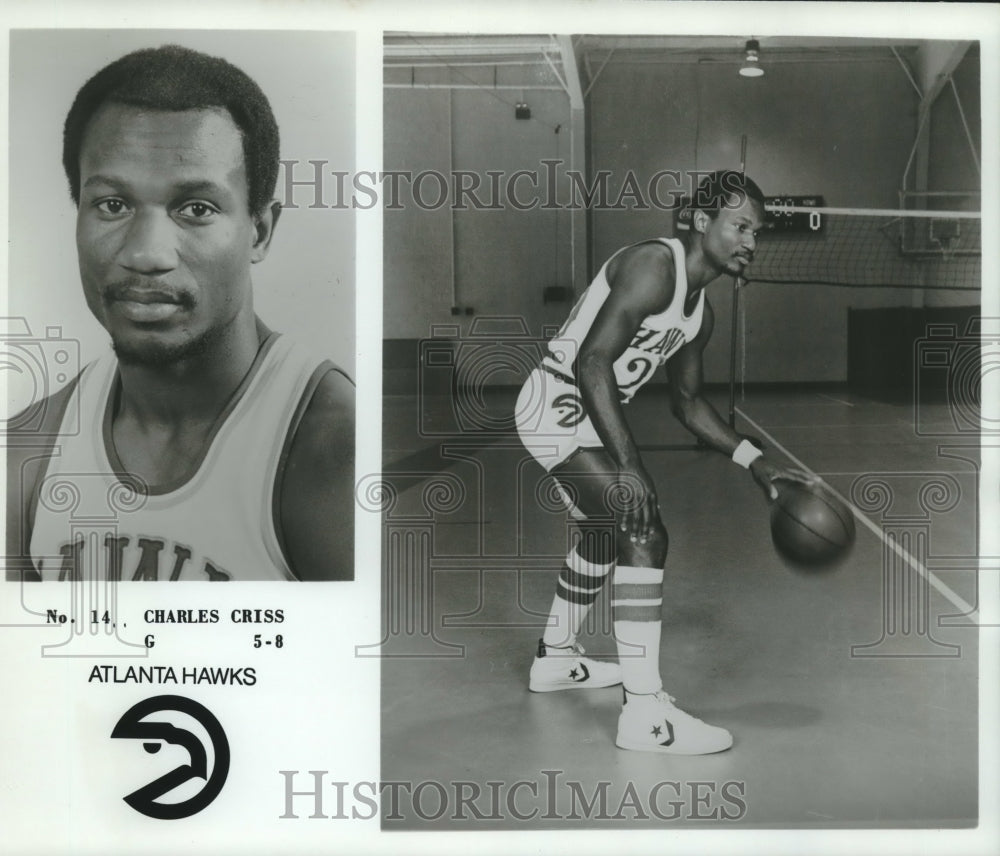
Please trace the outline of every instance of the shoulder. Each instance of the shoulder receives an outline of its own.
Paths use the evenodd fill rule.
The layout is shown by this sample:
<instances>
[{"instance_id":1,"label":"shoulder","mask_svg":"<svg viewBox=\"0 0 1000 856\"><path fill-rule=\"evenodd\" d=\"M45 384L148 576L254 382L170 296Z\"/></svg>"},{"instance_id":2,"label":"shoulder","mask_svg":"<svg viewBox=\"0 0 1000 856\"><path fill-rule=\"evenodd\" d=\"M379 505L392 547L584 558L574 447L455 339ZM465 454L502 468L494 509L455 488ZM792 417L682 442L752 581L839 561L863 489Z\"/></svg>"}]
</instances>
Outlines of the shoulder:
<instances>
[{"instance_id":1,"label":"shoulder","mask_svg":"<svg viewBox=\"0 0 1000 856\"><path fill-rule=\"evenodd\" d=\"M58 391L24 409L7 421L3 433L4 443L8 450L8 472L12 461L21 458L47 455L53 447L59 434L64 415L68 408L79 383L79 375L74 380Z\"/></svg>"},{"instance_id":2,"label":"shoulder","mask_svg":"<svg viewBox=\"0 0 1000 856\"><path fill-rule=\"evenodd\" d=\"M79 374L65 386L39 401L28 406L7 421L4 429L6 437L37 437L41 435L51 436L57 432L67 406L78 386L80 378Z\"/></svg>"},{"instance_id":3,"label":"shoulder","mask_svg":"<svg viewBox=\"0 0 1000 856\"><path fill-rule=\"evenodd\" d=\"M55 449L63 417L76 389L79 377L65 387L23 410L7 421L2 439L6 448L6 555L11 559L28 555L34 520L34 502L37 489Z\"/></svg>"},{"instance_id":4,"label":"shoulder","mask_svg":"<svg viewBox=\"0 0 1000 856\"><path fill-rule=\"evenodd\" d=\"M307 405L295 435L290 453L290 459L297 454L313 465L328 468L341 468L349 461L353 468L355 415L355 384L339 369L330 364L321 376Z\"/></svg>"},{"instance_id":5,"label":"shoulder","mask_svg":"<svg viewBox=\"0 0 1000 856\"><path fill-rule=\"evenodd\" d=\"M289 559L297 576L303 579L353 579L353 540L355 429L355 386L342 371L327 363L325 370L316 385L291 438L280 489L280 524Z\"/></svg>"},{"instance_id":6,"label":"shoulder","mask_svg":"<svg viewBox=\"0 0 1000 856\"><path fill-rule=\"evenodd\" d=\"M620 252L610 263L607 270L607 279L611 289L628 295L631 299L642 304L646 314L653 314L664 310L673 299L676 285L676 264L674 252L670 246L660 241L648 241L628 247Z\"/></svg>"},{"instance_id":7,"label":"shoulder","mask_svg":"<svg viewBox=\"0 0 1000 856\"><path fill-rule=\"evenodd\" d=\"M631 273L647 271L663 274L669 273L672 278L675 270L674 250L668 244L658 240L649 240L626 247L621 251L610 261L607 272L609 281Z\"/></svg>"}]
</instances>

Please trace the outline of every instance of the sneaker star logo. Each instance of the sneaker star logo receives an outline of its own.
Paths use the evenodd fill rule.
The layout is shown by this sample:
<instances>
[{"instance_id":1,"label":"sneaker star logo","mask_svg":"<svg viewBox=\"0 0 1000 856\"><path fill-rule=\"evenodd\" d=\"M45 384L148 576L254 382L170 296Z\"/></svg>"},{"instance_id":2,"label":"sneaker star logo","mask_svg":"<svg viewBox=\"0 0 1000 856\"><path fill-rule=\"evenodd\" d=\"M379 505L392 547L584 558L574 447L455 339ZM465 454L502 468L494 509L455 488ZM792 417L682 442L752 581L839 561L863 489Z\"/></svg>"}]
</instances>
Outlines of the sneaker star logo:
<instances>
[{"instance_id":1,"label":"sneaker star logo","mask_svg":"<svg viewBox=\"0 0 1000 856\"><path fill-rule=\"evenodd\" d=\"M660 746L670 746L674 741L674 732L671 723L667 720L662 720L667 730L667 739L663 741L658 741ZM655 739L663 736L663 730L658 723L652 727L651 734Z\"/></svg>"},{"instance_id":2,"label":"sneaker star logo","mask_svg":"<svg viewBox=\"0 0 1000 856\"><path fill-rule=\"evenodd\" d=\"M590 676L587 667L582 663L580 663L569 672L569 677L575 682L582 682L588 680Z\"/></svg>"}]
</instances>

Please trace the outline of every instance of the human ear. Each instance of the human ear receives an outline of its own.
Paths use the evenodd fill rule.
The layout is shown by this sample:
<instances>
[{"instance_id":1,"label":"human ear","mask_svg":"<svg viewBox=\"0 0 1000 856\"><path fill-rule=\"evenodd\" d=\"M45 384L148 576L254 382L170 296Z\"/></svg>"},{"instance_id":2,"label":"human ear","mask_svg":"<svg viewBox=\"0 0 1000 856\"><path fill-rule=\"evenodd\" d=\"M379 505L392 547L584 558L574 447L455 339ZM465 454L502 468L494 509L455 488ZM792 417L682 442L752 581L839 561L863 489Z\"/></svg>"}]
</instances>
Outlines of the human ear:
<instances>
[{"instance_id":1,"label":"human ear","mask_svg":"<svg viewBox=\"0 0 1000 856\"><path fill-rule=\"evenodd\" d=\"M266 256L282 209L281 204L278 200L272 200L259 215L254 216L254 238L251 253L251 263L261 262Z\"/></svg>"}]
</instances>

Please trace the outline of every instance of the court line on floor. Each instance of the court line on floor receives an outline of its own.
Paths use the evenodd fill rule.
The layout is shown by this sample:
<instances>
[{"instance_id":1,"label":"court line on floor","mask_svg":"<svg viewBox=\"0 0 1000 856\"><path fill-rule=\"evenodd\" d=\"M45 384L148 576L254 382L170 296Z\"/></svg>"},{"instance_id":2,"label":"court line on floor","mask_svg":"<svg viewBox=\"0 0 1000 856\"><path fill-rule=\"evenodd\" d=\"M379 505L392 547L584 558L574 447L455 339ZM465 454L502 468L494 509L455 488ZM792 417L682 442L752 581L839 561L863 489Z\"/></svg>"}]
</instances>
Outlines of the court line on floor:
<instances>
[{"instance_id":1,"label":"court line on floor","mask_svg":"<svg viewBox=\"0 0 1000 856\"><path fill-rule=\"evenodd\" d=\"M978 609L968 604L957 594L942 582L917 559L897 544L889 541L884 532L852 503L831 486L826 485L837 497L849 507L856 518L904 561L919 574L944 597L962 612L972 623L977 624L979 620ZM790 459L799 468L815 476L815 472L780 443L764 428L738 407L735 411L752 426L754 430L760 434Z\"/></svg>"},{"instance_id":2,"label":"court line on floor","mask_svg":"<svg viewBox=\"0 0 1000 856\"><path fill-rule=\"evenodd\" d=\"M800 430L807 429L816 430L834 428L852 428L869 430L870 429L899 429L897 428L909 429L912 433L912 423L901 421L886 423L862 423L846 421L840 423L832 422L819 425L812 423L782 423L780 427ZM810 405L812 408L816 405Z\"/></svg>"},{"instance_id":3,"label":"court line on floor","mask_svg":"<svg viewBox=\"0 0 1000 856\"><path fill-rule=\"evenodd\" d=\"M818 396L826 399L833 402L851 407L857 406L854 403L841 399L822 393L817 393Z\"/></svg>"}]
</instances>

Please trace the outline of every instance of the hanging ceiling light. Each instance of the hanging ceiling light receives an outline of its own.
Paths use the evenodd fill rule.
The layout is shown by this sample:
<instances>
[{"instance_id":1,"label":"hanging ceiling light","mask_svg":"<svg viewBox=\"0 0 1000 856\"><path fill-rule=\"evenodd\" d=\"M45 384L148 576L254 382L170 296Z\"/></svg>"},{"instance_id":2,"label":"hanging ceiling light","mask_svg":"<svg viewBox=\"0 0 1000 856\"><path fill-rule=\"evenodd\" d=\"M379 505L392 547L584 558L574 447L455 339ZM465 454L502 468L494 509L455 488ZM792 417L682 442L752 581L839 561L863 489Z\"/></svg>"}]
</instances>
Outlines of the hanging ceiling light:
<instances>
[{"instance_id":1,"label":"hanging ceiling light","mask_svg":"<svg viewBox=\"0 0 1000 856\"><path fill-rule=\"evenodd\" d=\"M755 39L751 39L746 42L746 54L744 62L739 70L739 74L744 77L759 77L764 75L764 70L759 63L759 42Z\"/></svg>"}]
</instances>

